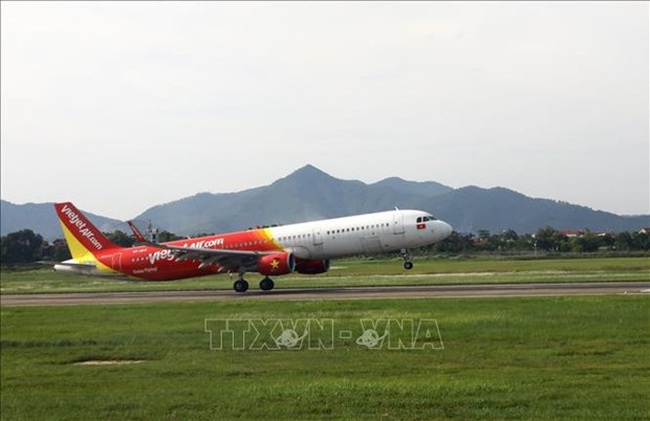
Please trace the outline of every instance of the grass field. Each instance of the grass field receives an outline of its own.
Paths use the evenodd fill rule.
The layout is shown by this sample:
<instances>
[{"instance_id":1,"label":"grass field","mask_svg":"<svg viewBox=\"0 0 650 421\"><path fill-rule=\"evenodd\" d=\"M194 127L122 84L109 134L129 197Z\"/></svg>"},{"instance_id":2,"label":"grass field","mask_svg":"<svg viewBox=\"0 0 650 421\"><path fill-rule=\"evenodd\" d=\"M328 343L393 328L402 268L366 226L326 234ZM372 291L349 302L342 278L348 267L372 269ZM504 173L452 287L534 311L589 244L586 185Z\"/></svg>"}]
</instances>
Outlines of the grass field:
<instances>
[{"instance_id":1,"label":"grass field","mask_svg":"<svg viewBox=\"0 0 650 421\"><path fill-rule=\"evenodd\" d=\"M314 276L294 274L275 278L277 288L305 288L341 286L410 285L500 283L616 281L650 280L650 258L646 257L628 258L546 259L511 260L497 259L431 259L415 260L415 269L405 272L399 260L348 260L336 261L329 273ZM143 282L79 276L54 272L48 268L39 270L19 271L3 270L0 274L0 292L4 294L58 292L75 292L174 290L231 289L233 280L227 275L214 276L169 282ZM255 288L260 276L256 274L246 274L251 286Z\"/></svg>"},{"instance_id":2,"label":"grass field","mask_svg":"<svg viewBox=\"0 0 650 421\"><path fill-rule=\"evenodd\" d=\"M627 420L650 419L650 296L598 296L582 297L278 302L256 301L31 308L3 308L1 316L1 412L3 420L64 419L206 419L383 419L387 420L552 419ZM368 327L361 324L361 319L377 320L377 334L386 334L379 320L435 320L445 349L389 349L383 341L372 350L356 342ZM257 349L261 343L270 344L279 335L269 327L277 320L333 320L333 340L328 329L314 330L297 349ZM235 350L226 335L221 350L213 349L218 338L215 319L254 319L260 335L244 336L242 350ZM88 360L135 360L141 363L128 365L75 365ZM402 331L388 332L406 338L414 336L418 343L438 344L421 332ZM322 349L321 343L330 344L332 349ZM352 332L349 337L338 332Z\"/></svg>"}]
</instances>

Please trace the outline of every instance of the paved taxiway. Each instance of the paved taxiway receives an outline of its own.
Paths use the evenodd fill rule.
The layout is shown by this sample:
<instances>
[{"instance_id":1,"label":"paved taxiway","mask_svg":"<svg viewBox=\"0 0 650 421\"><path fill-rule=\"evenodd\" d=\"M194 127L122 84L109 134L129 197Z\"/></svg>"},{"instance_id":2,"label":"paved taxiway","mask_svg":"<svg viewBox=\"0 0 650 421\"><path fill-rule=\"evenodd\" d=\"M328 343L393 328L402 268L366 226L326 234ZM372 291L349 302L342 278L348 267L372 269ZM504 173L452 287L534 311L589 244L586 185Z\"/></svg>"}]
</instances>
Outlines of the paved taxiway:
<instances>
[{"instance_id":1,"label":"paved taxiway","mask_svg":"<svg viewBox=\"0 0 650 421\"><path fill-rule=\"evenodd\" d=\"M598 282L594 283L551 283L427 286L352 287L334 288L277 289L269 292L251 290L244 294L238 294L231 290L191 291L167 291L92 293L30 294L20 295L0 295L0 305L4 307L17 306L105 305L112 304L166 302L190 302L236 300L297 300L364 299L419 298L468 297L516 297L539 296L590 295L623 294L650 295L650 282Z\"/></svg>"}]
</instances>

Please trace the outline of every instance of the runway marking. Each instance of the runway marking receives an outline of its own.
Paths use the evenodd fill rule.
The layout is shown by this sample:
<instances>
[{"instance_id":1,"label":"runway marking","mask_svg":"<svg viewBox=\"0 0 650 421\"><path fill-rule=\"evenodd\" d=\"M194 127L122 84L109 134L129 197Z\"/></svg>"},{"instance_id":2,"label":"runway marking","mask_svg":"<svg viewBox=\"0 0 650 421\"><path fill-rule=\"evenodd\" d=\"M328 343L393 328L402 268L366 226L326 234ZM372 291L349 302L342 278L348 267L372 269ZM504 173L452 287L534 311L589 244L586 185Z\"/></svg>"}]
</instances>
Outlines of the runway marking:
<instances>
[{"instance_id":1,"label":"runway marking","mask_svg":"<svg viewBox=\"0 0 650 421\"><path fill-rule=\"evenodd\" d=\"M244 294L224 290L125 292L3 295L0 296L0 304L4 307L29 306L95 305L164 302L187 302L253 300L283 300L287 301L306 300L338 300L432 298L512 297L519 297L581 295L644 295L650 293L650 282L591 282L587 283L545 283L523 284L492 284L470 285L419 286L360 287L285 289L280 288L272 291L250 291Z\"/></svg>"}]
</instances>

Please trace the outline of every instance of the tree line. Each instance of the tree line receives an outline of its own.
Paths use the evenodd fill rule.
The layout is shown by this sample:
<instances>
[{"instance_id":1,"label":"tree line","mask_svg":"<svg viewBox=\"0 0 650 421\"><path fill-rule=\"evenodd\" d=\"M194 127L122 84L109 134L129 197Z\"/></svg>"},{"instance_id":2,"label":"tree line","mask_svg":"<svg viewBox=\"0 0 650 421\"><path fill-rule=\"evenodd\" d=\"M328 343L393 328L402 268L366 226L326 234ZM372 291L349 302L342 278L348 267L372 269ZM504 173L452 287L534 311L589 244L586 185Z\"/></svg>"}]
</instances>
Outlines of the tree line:
<instances>
[{"instance_id":1,"label":"tree line","mask_svg":"<svg viewBox=\"0 0 650 421\"><path fill-rule=\"evenodd\" d=\"M538 252L545 253L646 252L650 251L650 236L649 232L593 233L588 230L570 235L561 232L551 227L539 228L534 234L519 235L511 229L498 233L491 233L486 230L480 230L475 234L462 234L454 232L444 241L422 249L421 253L451 254L496 253L510 254ZM0 262L4 265L27 264L43 261L62 261L72 258L64 240L56 240L51 243L44 240L42 236L29 229L25 229L0 237ZM114 243L124 247L130 247L136 244L135 237L118 230L111 233L103 233ZM163 230L158 235L157 242L163 242L176 240L184 238Z\"/></svg>"},{"instance_id":2,"label":"tree line","mask_svg":"<svg viewBox=\"0 0 650 421\"><path fill-rule=\"evenodd\" d=\"M28 229L25 229L0 237L0 261L2 265L30 264L41 261L54 261L58 262L71 259L71 256L65 240L60 239L50 242L45 241L42 236ZM114 243L123 247L131 247L136 244L136 239L132 236L119 230L103 234ZM183 238L163 230L158 236L158 241L163 242L172 241Z\"/></svg>"},{"instance_id":3,"label":"tree line","mask_svg":"<svg viewBox=\"0 0 650 421\"><path fill-rule=\"evenodd\" d=\"M588 230L570 234L566 234L551 227L539 228L534 234L526 234L520 235L511 229L498 233L491 233L486 230L479 230L477 234L460 234L454 231L445 241L429 246L430 250L438 253L457 254L484 252L512 254L526 252L555 253L584 253L607 252L645 252L650 251L650 236L648 232L593 233Z\"/></svg>"}]
</instances>

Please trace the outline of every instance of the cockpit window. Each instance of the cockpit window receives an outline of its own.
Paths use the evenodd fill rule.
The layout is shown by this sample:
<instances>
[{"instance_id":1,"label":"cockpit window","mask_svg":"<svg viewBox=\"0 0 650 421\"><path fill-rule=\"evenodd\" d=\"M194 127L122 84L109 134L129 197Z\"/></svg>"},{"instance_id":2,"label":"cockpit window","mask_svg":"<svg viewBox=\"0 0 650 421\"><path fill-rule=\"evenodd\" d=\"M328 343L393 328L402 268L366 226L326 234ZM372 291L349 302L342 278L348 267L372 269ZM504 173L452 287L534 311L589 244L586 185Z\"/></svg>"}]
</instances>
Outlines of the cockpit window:
<instances>
[{"instance_id":1,"label":"cockpit window","mask_svg":"<svg viewBox=\"0 0 650 421\"><path fill-rule=\"evenodd\" d=\"M419 223L421 223L429 221L433 221L437 220L436 218L430 215L422 217L418 217L416 222Z\"/></svg>"}]
</instances>

